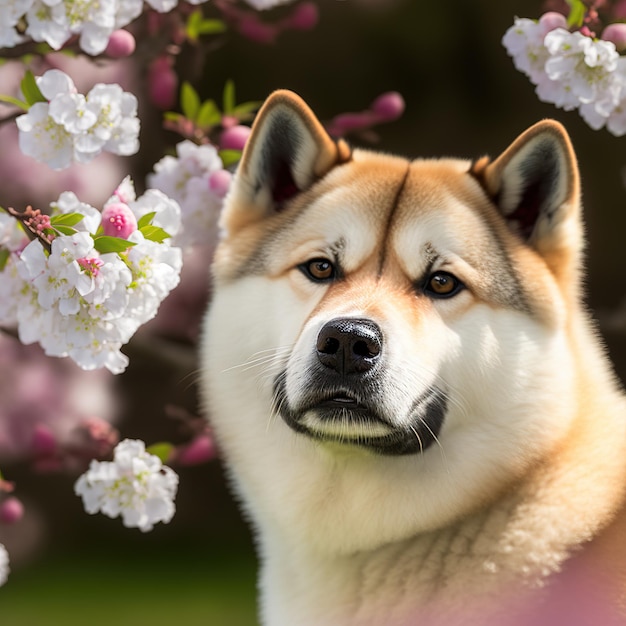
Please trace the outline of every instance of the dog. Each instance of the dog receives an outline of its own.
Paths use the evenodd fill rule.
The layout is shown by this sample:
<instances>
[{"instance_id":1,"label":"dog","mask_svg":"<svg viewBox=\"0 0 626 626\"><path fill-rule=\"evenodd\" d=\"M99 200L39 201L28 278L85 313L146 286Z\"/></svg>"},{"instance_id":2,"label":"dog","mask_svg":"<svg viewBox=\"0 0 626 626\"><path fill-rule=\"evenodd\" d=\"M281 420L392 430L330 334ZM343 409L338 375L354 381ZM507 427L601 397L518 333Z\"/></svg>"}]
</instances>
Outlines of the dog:
<instances>
[{"instance_id":1,"label":"dog","mask_svg":"<svg viewBox=\"0 0 626 626\"><path fill-rule=\"evenodd\" d=\"M202 404L212 426L237 498L253 527L260 560L260 620L265 626L626 624L626 401L582 300L583 233L578 166L569 137L558 121L542 120L524 132L495 159L408 159L361 149L330 137L308 106L296 94L281 89L269 97L257 116L221 217L222 236L213 263L213 292L200 343Z\"/></svg>"}]
</instances>

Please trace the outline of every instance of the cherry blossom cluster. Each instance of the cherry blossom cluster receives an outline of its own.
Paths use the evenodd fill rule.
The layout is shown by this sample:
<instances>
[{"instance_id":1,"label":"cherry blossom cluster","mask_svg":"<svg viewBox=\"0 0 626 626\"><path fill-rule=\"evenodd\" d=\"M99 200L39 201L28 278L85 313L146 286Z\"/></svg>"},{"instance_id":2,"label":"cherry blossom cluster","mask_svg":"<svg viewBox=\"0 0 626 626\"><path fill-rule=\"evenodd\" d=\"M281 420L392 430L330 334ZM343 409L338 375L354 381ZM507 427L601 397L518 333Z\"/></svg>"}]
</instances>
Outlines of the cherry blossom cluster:
<instances>
[{"instance_id":1,"label":"cherry blossom cluster","mask_svg":"<svg viewBox=\"0 0 626 626\"><path fill-rule=\"evenodd\" d=\"M139 148L138 136L140 123L137 114L137 99L133 94L126 92L117 84L97 84L85 95L78 93L72 79L61 70L53 69L36 78L36 84L44 100L33 103L25 114L18 117L16 121L19 131L19 145L23 153L49 165L52 169L59 170L67 167L73 162L89 162L103 151L125 156L135 154Z\"/></svg>"},{"instance_id":2,"label":"cherry blossom cluster","mask_svg":"<svg viewBox=\"0 0 626 626\"><path fill-rule=\"evenodd\" d=\"M37 42L45 42L55 50L60 50L72 37L79 37L79 47L88 54L97 55L104 52L113 32L128 25L142 13L144 6L143 0L101 0L97 2L90 2L82 0L1 0L0 5L0 47L13 47L25 41L29 38ZM146 0L148 5L153 9L160 12L168 12L178 4L178 0ZM201 4L207 0L186 0L191 4ZM25 30L21 24L26 24Z\"/></svg>"},{"instance_id":3,"label":"cherry blossom cluster","mask_svg":"<svg viewBox=\"0 0 626 626\"><path fill-rule=\"evenodd\" d=\"M183 247L188 247L207 241L207 233L216 232L216 224L223 200L230 186L231 174L226 170L215 146L209 144L197 145L187 139L176 145L176 156L167 155L154 165L154 173L148 175L147 181L149 186L159 190L178 202L181 209L182 227L174 239L174 243Z\"/></svg>"},{"instance_id":4,"label":"cherry blossom cluster","mask_svg":"<svg viewBox=\"0 0 626 626\"><path fill-rule=\"evenodd\" d=\"M107 52L111 37L140 16L144 9L144 0L101 0L97 3L83 0L0 0L0 48L10 48L30 40L47 43L53 50L59 50L73 38L78 38L78 44L82 51L93 56ZM166 13L177 7L179 0L146 0L146 4L152 9L160 13ZM293 0L247 0L248 4L258 10L272 8L277 5L289 3ZM185 0L189 5L201 5L209 0Z\"/></svg>"},{"instance_id":5,"label":"cherry blossom cluster","mask_svg":"<svg viewBox=\"0 0 626 626\"><path fill-rule=\"evenodd\" d=\"M113 373L122 373L129 360L120 350L140 326L155 316L161 302L178 283L182 262L182 251L169 243L169 237L176 234L180 223L180 209L177 203L158 190L151 189L137 199L131 182L127 177L105 204L102 213L82 202L71 192L62 193L49 216L33 211L21 221L35 239L26 245L17 243L17 222L9 223L4 215L0 224L0 240L4 246L4 268L0 276L0 326L15 327L23 344L39 343L48 356L70 357L82 368L87 370L105 367Z\"/></svg>"},{"instance_id":6,"label":"cherry blossom cluster","mask_svg":"<svg viewBox=\"0 0 626 626\"><path fill-rule=\"evenodd\" d=\"M172 469L162 463L158 456L148 453L142 441L125 439L116 446L112 462L92 460L88 471L81 475L75 484L75 493L82 498L85 509L90 514L101 512L111 518L121 517L125 527L136 527L145 532L152 530L154 524L161 522L168 523L176 512L174 502L178 485L178 476Z\"/></svg>"},{"instance_id":7,"label":"cherry blossom cluster","mask_svg":"<svg viewBox=\"0 0 626 626\"><path fill-rule=\"evenodd\" d=\"M545 13L538 21L524 18L516 18L514 25L507 30L502 41L517 69L527 75L536 88L536 93L540 100L551 103L566 110L578 110L583 119L595 130L605 127L615 136L626 135L626 57L620 56L613 41L593 38L583 30L569 32L565 15L554 12ZM612 38L611 31L607 27L608 37Z\"/></svg>"}]
</instances>

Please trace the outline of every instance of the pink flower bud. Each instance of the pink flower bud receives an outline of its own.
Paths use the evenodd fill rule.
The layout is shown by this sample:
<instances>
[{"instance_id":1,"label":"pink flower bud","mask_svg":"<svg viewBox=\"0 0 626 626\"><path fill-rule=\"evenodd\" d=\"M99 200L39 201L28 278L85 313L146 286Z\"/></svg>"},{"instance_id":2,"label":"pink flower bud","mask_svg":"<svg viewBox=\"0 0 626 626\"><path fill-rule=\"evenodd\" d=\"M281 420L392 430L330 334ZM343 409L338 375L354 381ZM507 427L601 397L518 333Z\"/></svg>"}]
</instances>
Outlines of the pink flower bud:
<instances>
[{"instance_id":1,"label":"pink flower bud","mask_svg":"<svg viewBox=\"0 0 626 626\"><path fill-rule=\"evenodd\" d=\"M32 436L32 446L34 453L38 456L42 455L47 456L52 454L56 451L57 445L57 441L55 436L48 426L40 423L35 426Z\"/></svg>"},{"instance_id":2,"label":"pink flower bud","mask_svg":"<svg viewBox=\"0 0 626 626\"><path fill-rule=\"evenodd\" d=\"M160 109L165 110L172 109L176 101L178 86L178 78L172 67L173 63L169 56L163 56L154 60L150 66L148 72L149 96L152 103Z\"/></svg>"},{"instance_id":3,"label":"pink flower bud","mask_svg":"<svg viewBox=\"0 0 626 626\"><path fill-rule=\"evenodd\" d=\"M213 459L216 455L215 445L213 439L207 434L201 434L190 443L182 447L177 451L176 460L180 465L195 465L203 463Z\"/></svg>"},{"instance_id":4,"label":"pink flower bud","mask_svg":"<svg viewBox=\"0 0 626 626\"><path fill-rule=\"evenodd\" d=\"M0 505L0 522L7 524L12 524L21 520L24 513L24 507L22 503L18 498L12 496L4 500Z\"/></svg>"},{"instance_id":5,"label":"pink flower bud","mask_svg":"<svg viewBox=\"0 0 626 626\"><path fill-rule=\"evenodd\" d=\"M115 237L126 239L137 229L137 221L129 206L123 203L113 203L105 207L102 213L102 227L105 235Z\"/></svg>"},{"instance_id":6,"label":"pink flower bud","mask_svg":"<svg viewBox=\"0 0 626 626\"><path fill-rule=\"evenodd\" d=\"M249 39L258 43L268 44L273 43L278 33L277 29L273 25L265 24L254 15L249 16L246 16L239 22L238 27L240 34Z\"/></svg>"},{"instance_id":7,"label":"pink flower bud","mask_svg":"<svg viewBox=\"0 0 626 626\"><path fill-rule=\"evenodd\" d=\"M209 178L208 185L211 192L221 198L225 197L230 187L232 175L228 170L221 169L223 170L218 170L212 173Z\"/></svg>"},{"instance_id":8,"label":"pink flower bud","mask_svg":"<svg viewBox=\"0 0 626 626\"><path fill-rule=\"evenodd\" d=\"M392 92L387 92L382 94L371 104L370 109L384 121L392 121L398 119L403 113L405 109L405 101L400 93L394 91Z\"/></svg>"},{"instance_id":9,"label":"pink flower bud","mask_svg":"<svg viewBox=\"0 0 626 626\"><path fill-rule=\"evenodd\" d=\"M243 125L238 125L225 129L222 133L220 139L220 145L221 149L243 150L246 142L251 132L251 128Z\"/></svg>"},{"instance_id":10,"label":"pink flower bud","mask_svg":"<svg viewBox=\"0 0 626 626\"><path fill-rule=\"evenodd\" d=\"M542 33L544 36L549 32L558 28L568 29L567 20L563 14L555 11L548 11L539 18L539 23L542 28Z\"/></svg>"},{"instance_id":11,"label":"pink flower bud","mask_svg":"<svg viewBox=\"0 0 626 626\"><path fill-rule=\"evenodd\" d=\"M349 132L369 127L373 122L371 113L367 112L360 112L358 113L346 113L335 116L331 122L328 129L330 134L334 136L341 136Z\"/></svg>"},{"instance_id":12,"label":"pink flower bud","mask_svg":"<svg viewBox=\"0 0 626 626\"><path fill-rule=\"evenodd\" d=\"M303 2L295 7L292 14L287 20L287 25L294 29L301 30L311 30L316 26L319 20L319 14L317 5L312 2Z\"/></svg>"},{"instance_id":13,"label":"pink flower bud","mask_svg":"<svg viewBox=\"0 0 626 626\"><path fill-rule=\"evenodd\" d=\"M608 25L603 31L601 35L601 39L611 42L615 45L617 51L620 52L626 50L626 23L614 23Z\"/></svg>"},{"instance_id":14,"label":"pink flower bud","mask_svg":"<svg viewBox=\"0 0 626 626\"><path fill-rule=\"evenodd\" d=\"M113 32L110 36L105 52L106 55L113 58L124 58L132 55L135 50L136 44L134 36L129 31L122 29L120 29Z\"/></svg>"}]
</instances>

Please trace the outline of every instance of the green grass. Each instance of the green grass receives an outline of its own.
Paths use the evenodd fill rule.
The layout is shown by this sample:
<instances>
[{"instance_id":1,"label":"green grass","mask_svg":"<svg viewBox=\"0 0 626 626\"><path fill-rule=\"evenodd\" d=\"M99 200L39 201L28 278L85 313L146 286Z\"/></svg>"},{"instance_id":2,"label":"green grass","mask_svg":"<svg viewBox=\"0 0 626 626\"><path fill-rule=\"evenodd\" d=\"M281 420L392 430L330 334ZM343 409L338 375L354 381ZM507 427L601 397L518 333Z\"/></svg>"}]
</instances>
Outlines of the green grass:
<instances>
[{"instance_id":1,"label":"green grass","mask_svg":"<svg viewBox=\"0 0 626 626\"><path fill-rule=\"evenodd\" d=\"M130 554L78 554L46 557L37 564L11 573L8 583L0 590L0 626L252 626L257 623L255 615L255 565L249 557L238 557L231 559L224 555L214 555L190 550L185 553L141 556Z\"/></svg>"}]
</instances>

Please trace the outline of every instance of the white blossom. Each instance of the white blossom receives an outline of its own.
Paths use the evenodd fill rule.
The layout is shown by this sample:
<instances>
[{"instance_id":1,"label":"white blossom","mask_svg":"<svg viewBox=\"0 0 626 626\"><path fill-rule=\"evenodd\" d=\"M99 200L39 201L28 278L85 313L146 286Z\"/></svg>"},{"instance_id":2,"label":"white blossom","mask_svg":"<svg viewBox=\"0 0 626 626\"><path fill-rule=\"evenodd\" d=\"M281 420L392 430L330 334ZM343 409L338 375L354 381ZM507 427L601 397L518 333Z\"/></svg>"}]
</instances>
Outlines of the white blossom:
<instances>
[{"instance_id":1,"label":"white blossom","mask_svg":"<svg viewBox=\"0 0 626 626\"><path fill-rule=\"evenodd\" d=\"M180 206L182 218L182 229L175 239L176 245L189 246L209 241L215 236L217 219L221 210L223 198L211 191L209 181L212 174L223 169L223 165L215 147L211 145L198 145L186 140L176 145L177 157L167 155L154 165L154 172L147 177L148 185L164 192L167 196L176 200Z\"/></svg>"},{"instance_id":2,"label":"white blossom","mask_svg":"<svg viewBox=\"0 0 626 626\"><path fill-rule=\"evenodd\" d=\"M4 585L8 578L10 572L9 563L9 555L4 545L0 543L0 586Z\"/></svg>"},{"instance_id":3,"label":"white blossom","mask_svg":"<svg viewBox=\"0 0 626 626\"><path fill-rule=\"evenodd\" d=\"M61 70L48 70L43 76L37 78L37 85L48 102L38 102L32 105L28 112L18 117L16 121L19 131L19 144L23 153L49 165L52 169L62 169L74 162L88 162L103 151L126 156L136 153L139 148L138 136L140 123L137 114L137 100L134 95L126 92L117 84L96 84L86 95L78 94L71 78Z\"/></svg>"},{"instance_id":4,"label":"white blossom","mask_svg":"<svg viewBox=\"0 0 626 626\"><path fill-rule=\"evenodd\" d=\"M593 39L579 32L570 32L563 27L550 28L549 24L516 17L514 25L508 29L503 39L503 44L513 59L516 68L525 73L536 87L536 92L539 99L566 110L577 110L592 129L599 129L606 125L609 131L616 135L626 135L626 62L617 52L612 42Z\"/></svg>"},{"instance_id":5,"label":"white blossom","mask_svg":"<svg viewBox=\"0 0 626 626\"><path fill-rule=\"evenodd\" d=\"M100 462L93 459L87 472L80 476L75 485L75 493L81 497L86 511L91 514L101 512L111 518L121 517L125 527L137 527L144 532L151 530L157 522L169 523L175 512L174 501L178 485L178 476L172 469L164 465L158 457L147 452L143 441L126 439L115 446L113 462Z\"/></svg>"},{"instance_id":6,"label":"white blossom","mask_svg":"<svg viewBox=\"0 0 626 626\"><path fill-rule=\"evenodd\" d=\"M49 167L55 170L66 169L72 162L74 151L74 136L61 125L55 122L49 115L49 104L39 102L32 105L26 114L20 116L15 120L19 130L19 146L22 153L33 158L38 161L47 163Z\"/></svg>"}]
</instances>

